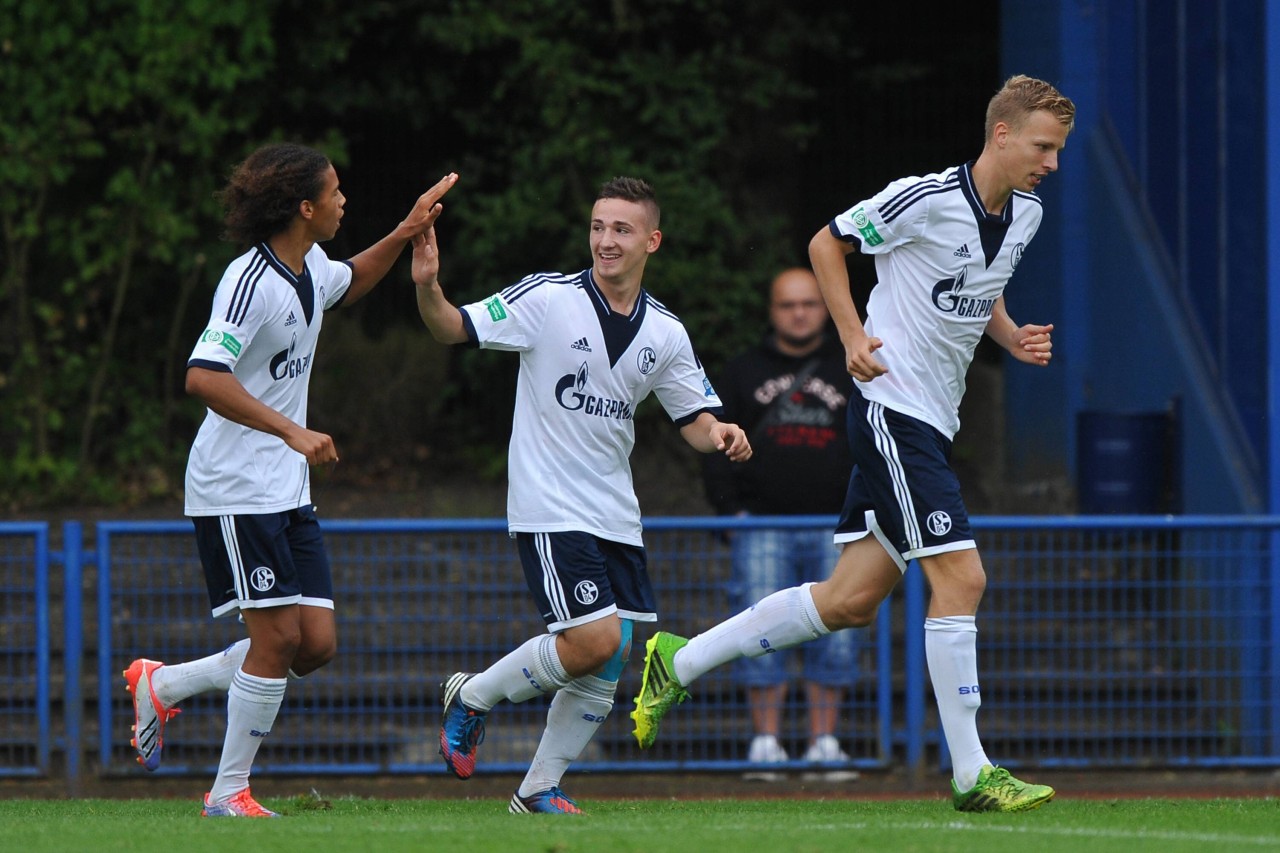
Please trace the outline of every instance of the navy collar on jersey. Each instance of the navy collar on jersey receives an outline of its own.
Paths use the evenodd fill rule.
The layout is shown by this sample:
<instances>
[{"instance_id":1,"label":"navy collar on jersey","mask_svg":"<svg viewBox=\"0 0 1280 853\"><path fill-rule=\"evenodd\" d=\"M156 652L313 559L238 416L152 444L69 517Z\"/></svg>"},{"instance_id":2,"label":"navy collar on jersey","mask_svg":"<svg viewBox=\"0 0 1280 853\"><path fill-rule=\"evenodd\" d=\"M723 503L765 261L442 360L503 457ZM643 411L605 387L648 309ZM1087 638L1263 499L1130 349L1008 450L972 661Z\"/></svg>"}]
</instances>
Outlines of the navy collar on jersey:
<instances>
[{"instance_id":1,"label":"navy collar on jersey","mask_svg":"<svg viewBox=\"0 0 1280 853\"><path fill-rule=\"evenodd\" d=\"M993 214L987 211L977 191L972 175L972 171L975 161L969 161L958 169L960 187L974 214L980 233L986 267L990 267L998 255L1009 227L1013 220L1013 211L1014 197L1011 193L1000 214Z\"/></svg>"},{"instance_id":2,"label":"navy collar on jersey","mask_svg":"<svg viewBox=\"0 0 1280 853\"><path fill-rule=\"evenodd\" d=\"M637 296L636 301L629 315L623 315L614 311L594 278L593 270L588 268L582 277L583 289L591 299L596 311L604 338L611 368L616 364L635 338L643 322L647 307L648 299L646 291L642 287Z\"/></svg>"},{"instance_id":3,"label":"navy collar on jersey","mask_svg":"<svg viewBox=\"0 0 1280 853\"><path fill-rule=\"evenodd\" d=\"M309 327L314 313L315 291L310 271L306 264L304 255L303 271L300 276L296 274L275 255L268 243L264 242L257 244L258 249L281 277L292 286L302 307L306 323Z\"/></svg>"}]
</instances>

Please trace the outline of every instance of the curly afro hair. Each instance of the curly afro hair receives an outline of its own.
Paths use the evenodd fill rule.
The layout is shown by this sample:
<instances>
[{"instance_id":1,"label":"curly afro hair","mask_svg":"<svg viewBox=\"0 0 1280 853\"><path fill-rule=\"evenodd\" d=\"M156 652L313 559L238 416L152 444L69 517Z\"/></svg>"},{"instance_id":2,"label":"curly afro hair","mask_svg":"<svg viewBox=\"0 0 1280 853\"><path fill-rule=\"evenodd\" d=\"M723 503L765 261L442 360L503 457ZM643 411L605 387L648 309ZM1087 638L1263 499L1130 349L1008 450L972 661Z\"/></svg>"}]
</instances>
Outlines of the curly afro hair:
<instances>
[{"instance_id":1,"label":"curly afro hair","mask_svg":"<svg viewBox=\"0 0 1280 853\"><path fill-rule=\"evenodd\" d=\"M323 189L323 175L331 164L328 158L317 150L295 143L275 143L258 148L234 169L226 187L216 194L224 209L224 239L247 245L264 241L286 229L297 214L302 201L316 198Z\"/></svg>"}]
</instances>

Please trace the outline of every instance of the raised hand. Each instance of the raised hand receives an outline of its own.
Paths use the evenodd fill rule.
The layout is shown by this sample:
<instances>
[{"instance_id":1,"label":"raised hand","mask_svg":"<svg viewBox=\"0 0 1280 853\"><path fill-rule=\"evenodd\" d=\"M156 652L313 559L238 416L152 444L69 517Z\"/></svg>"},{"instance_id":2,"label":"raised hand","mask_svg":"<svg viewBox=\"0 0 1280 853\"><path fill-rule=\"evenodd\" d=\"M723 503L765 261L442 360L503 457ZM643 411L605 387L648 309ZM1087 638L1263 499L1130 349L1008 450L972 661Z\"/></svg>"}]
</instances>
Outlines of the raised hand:
<instances>
[{"instance_id":1,"label":"raised hand","mask_svg":"<svg viewBox=\"0 0 1280 853\"><path fill-rule=\"evenodd\" d=\"M438 202L458 180L458 174L450 172L418 198L413 208L399 226L406 230L405 237L409 238L425 233L433 224L444 208Z\"/></svg>"},{"instance_id":2,"label":"raised hand","mask_svg":"<svg viewBox=\"0 0 1280 853\"><path fill-rule=\"evenodd\" d=\"M419 286L430 286L436 283L439 271L439 254L434 227L427 229L425 233L415 235L411 241L413 249L411 271L412 280Z\"/></svg>"}]
</instances>

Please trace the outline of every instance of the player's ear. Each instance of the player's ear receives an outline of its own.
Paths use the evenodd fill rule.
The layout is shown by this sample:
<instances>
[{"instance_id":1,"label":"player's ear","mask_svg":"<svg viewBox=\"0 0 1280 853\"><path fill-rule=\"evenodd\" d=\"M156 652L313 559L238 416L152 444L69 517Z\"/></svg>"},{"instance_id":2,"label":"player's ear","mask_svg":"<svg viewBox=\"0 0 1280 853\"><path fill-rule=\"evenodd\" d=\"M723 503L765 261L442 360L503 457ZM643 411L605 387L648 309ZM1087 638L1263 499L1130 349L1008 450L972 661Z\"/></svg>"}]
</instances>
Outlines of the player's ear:
<instances>
[{"instance_id":1,"label":"player's ear","mask_svg":"<svg viewBox=\"0 0 1280 853\"><path fill-rule=\"evenodd\" d=\"M312 218L314 211L314 206L310 200L304 199L299 203L298 214L305 220Z\"/></svg>"},{"instance_id":2,"label":"player's ear","mask_svg":"<svg viewBox=\"0 0 1280 853\"><path fill-rule=\"evenodd\" d=\"M1003 121L999 121L994 124L992 131L992 142L998 147L1003 148L1007 142L1011 130L1009 125Z\"/></svg>"},{"instance_id":3,"label":"player's ear","mask_svg":"<svg viewBox=\"0 0 1280 853\"><path fill-rule=\"evenodd\" d=\"M657 251L660 245L662 237L662 232L659 230L654 230L650 234L646 248L647 253L651 254Z\"/></svg>"}]
</instances>

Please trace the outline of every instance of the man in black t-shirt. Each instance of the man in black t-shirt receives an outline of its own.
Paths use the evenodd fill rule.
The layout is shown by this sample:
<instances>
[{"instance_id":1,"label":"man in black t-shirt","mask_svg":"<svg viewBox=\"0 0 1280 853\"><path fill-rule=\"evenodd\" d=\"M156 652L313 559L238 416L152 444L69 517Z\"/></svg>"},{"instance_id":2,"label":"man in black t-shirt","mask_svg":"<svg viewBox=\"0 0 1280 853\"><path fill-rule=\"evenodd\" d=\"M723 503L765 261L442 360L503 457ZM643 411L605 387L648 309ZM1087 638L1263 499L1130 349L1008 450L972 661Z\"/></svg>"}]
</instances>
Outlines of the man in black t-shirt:
<instances>
[{"instance_id":1,"label":"man in black t-shirt","mask_svg":"<svg viewBox=\"0 0 1280 853\"><path fill-rule=\"evenodd\" d=\"M758 344L733 358L716 380L727 419L739 424L749 435L756 455L748 465L731 465L721 458L707 457L704 468L707 497L722 515L831 515L842 505L852 464L846 436L845 416L850 382L839 340L828 332L828 314L814 274L802 267L782 271L772 282L770 294L771 332ZM830 529L771 528L733 531L733 604L741 609L780 589L827 577L835 552ZM856 634L844 631L804 646L802 675L806 689L809 745L803 759L814 763L848 762L835 734L845 690L856 674ZM740 660L735 673L748 693L754 734L747 759L762 766L789 760L779 737L789 678L787 652ZM853 771L829 769L823 777L835 781L857 777ZM748 778L771 781L778 775L762 767L747 774Z\"/></svg>"}]
</instances>

